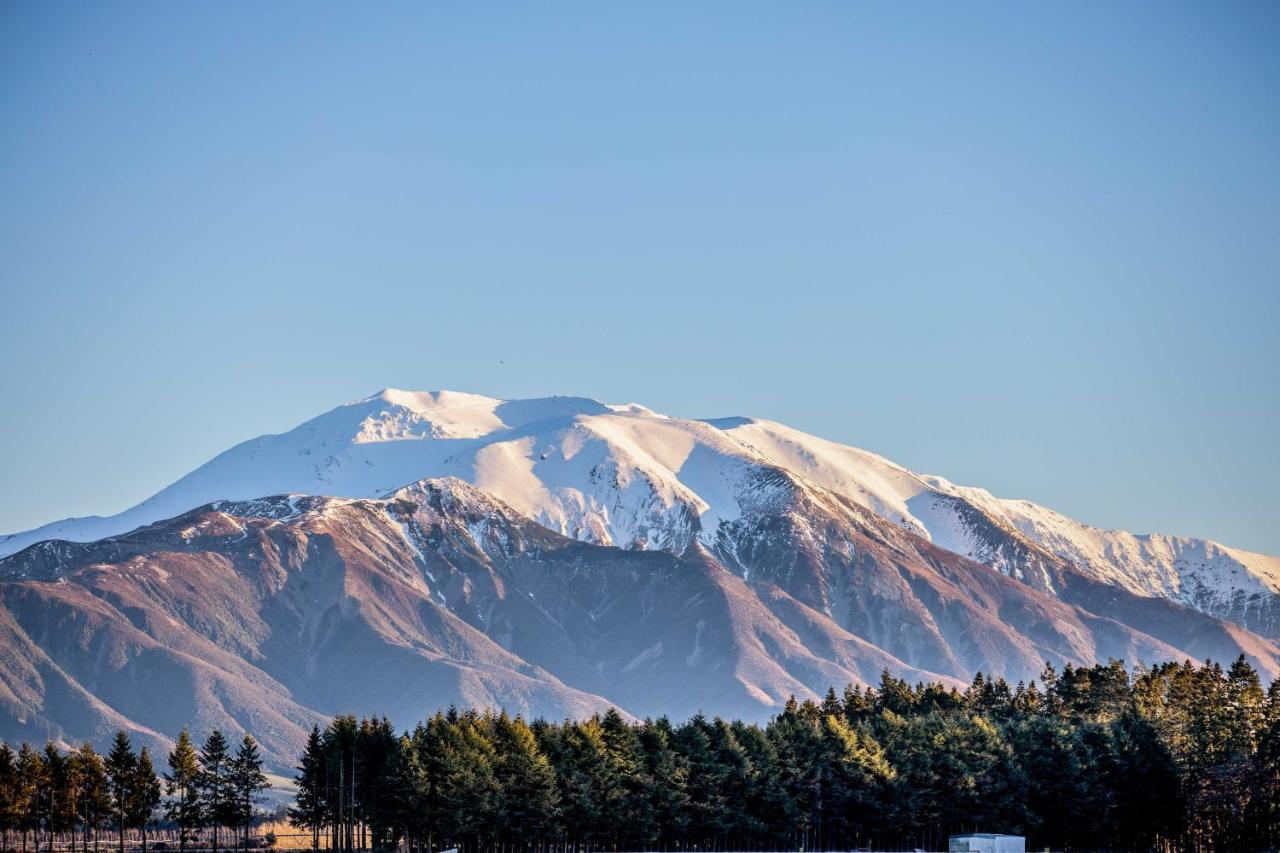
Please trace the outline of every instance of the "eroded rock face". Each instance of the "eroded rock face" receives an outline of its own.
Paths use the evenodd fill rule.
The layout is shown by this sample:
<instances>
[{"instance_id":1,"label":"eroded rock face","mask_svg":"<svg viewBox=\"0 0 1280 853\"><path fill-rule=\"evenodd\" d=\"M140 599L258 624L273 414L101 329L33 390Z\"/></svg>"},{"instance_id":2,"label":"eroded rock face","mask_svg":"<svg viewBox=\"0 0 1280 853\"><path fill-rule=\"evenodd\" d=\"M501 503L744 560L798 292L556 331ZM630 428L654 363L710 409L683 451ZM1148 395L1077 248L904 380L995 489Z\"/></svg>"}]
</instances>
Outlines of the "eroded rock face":
<instances>
[{"instance_id":1,"label":"eroded rock face","mask_svg":"<svg viewBox=\"0 0 1280 853\"><path fill-rule=\"evenodd\" d=\"M872 682L884 668L912 680L967 681L975 670L1028 680L1050 662L1249 656L1268 678L1280 672L1280 652L1270 640L1166 600L1142 597L1089 578L1059 558L1038 550L1045 590L945 550L846 497L767 465L742 481L749 498L711 534L698 527L678 551L614 548L561 536L476 486L451 478L417 482L381 499L278 497L212 504L121 536L90 543L43 542L0 561L0 737L104 741L120 726L161 747L183 727L253 731L279 766L288 766L310 725L338 712L385 713L402 725L447 704L500 706L530 716L584 715L615 705L636 716L706 712L763 719L792 695L811 696L847 682Z\"/></svg>"}]
</instances>

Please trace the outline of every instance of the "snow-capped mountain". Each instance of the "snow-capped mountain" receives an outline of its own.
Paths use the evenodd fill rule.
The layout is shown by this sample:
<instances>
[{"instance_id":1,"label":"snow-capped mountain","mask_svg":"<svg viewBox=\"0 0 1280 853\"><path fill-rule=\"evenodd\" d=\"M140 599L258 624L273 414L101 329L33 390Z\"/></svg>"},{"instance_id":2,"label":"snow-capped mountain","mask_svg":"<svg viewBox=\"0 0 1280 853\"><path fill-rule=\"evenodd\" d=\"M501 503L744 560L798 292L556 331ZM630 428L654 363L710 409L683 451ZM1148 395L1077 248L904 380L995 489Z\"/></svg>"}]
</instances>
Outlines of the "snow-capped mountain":
<instances>
[{"instance_id":1,"label":"snow-capped mountain","mask_svg":"<svg viewBox=\"0 0 1280 853\"><path fill-rule=\"evenodd\" d=\"M1141 596L1166 598L1235 622L1269 637L1280 636L1280 558L1254 554L1206 541L1153 534L1140 536L1090 527L1026 501L1000 499L981 489L957 486L940 477L917 474L872 453L821 439L770 421L742 418L699 420L666 416L639 405L610 406L587 398L563 397L511 401L455 392L386 391L343 405L280 435L263 436L235 446L132 509L116 516L70 519L0 539L0 557L44 539L88 541L116 535L216 500L243 500L284 493L376 499L419 479L450 476L464 479L554 531L582 541L683 554L695 543L735 565L744 517L785 500L795 484L823 489L944 549L975 560L1047 593L1057 593L1059 566L1064 559L1096 579Z\"/></svg>"},{"instance_id":2,"label":"snow-capped mountain","mask_svg":"<svg viewBox=\"0 0 1280 853\"><path fill-rule=\"evenodd\" d=\"M1210 657L1228 661L1244 653L1268 679L1280 674L1280 646L1239 627L1162 599L1139 597L1053 564L1053 595L943 549L841 496L780 470L755 483L757 499L721 527L714 550L695 537L683 554L595 545L559 535L491 494L455 478L418 481L379 499L283 496L213 503L124 535L87 543L44 541L0 561L0 738L104 742L120 726L160 750L184 727L254 732L278 766L288 766L312 723L339 712L384 713L401 722L448 704L499 706L531 716L583 715L612 705L636 716L710 712L761 720L793 695L813 699L832 685L873 683L885 668L899 677L961 685L978 670L1015 680L1035 678L1043 665Z\"/></svg>"}]
</instances>

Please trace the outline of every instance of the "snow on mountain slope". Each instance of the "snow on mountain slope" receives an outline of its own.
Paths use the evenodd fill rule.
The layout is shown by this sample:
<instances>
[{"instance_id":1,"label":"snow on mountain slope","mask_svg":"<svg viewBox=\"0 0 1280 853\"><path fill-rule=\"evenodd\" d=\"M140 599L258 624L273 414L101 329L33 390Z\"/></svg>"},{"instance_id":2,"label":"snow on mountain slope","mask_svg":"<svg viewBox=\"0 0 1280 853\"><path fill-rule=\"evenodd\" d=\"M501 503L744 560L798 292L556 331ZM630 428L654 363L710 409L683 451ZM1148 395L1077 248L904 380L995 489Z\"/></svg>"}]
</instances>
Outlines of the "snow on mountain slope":
<instances>
[{"instance_id":1,"label":"snow on mountain slope","mask_svg":"<svg viewBox=\"0 0 1280 853\"><path fill-rule=\"evenodd\" d=\"M1098 530L1026 501L1001 500L982 490L956 486L941 478L919 475L874 454L809 435L774 422L744 418L697 420L669 417L636 404L609 406L586 398L562 397L507 401L456 392L386 391L339 407L282 434L261 437L239 444L137 506L111 518L70 519L0 540L0 556L44 539L91 540L118 534L218 499L242 500L281 492L358 498L377 497L424 477L456 476L482 488L551 529L574 538L625 547L685 551L696 539L709 547L749 508L781 497L776 477L780 470L829 490L945 548L1052 592L1051 554L1070 560L1095 577L1141 595L1165 597L1238 622L1270 636L1280 635L1280 560L1199 540Z\"/></svg>"},{"instance_id":2,"label":"snow on mountain slope","mask_svg":"<svg viewBox=\"0 0 1280 853\"><path fill-rule=\"evenodd\" d=\"M1280 592L1280 558L1231 548L1212 541L1160 534L1137 535L1123 531L1101 529L1087 525L1029 501L1000 499L981 489L956 486L941 478L931 477L925 480L933 487L966 500L1003 521L1052 552L1076 564L1098 578L1140 594L1161 596L1222 615L1237 609L1233 621L1247 621L1250 611Z\"/></svg>"},{"instance_id":3,"label":"snow on mountain slope","mask_svg":"<svg viewBox=\"0 0 1280 853\"><path fill-rule=\"evenodd\" d=\"M368 398L342 405L285 433L258 437L233 447L135 507L112 517L71 518L0 539L0 555L11 553L42 539L89 541L125 532L218 499L245 499L286 492L354 497L375 497L419 478L413 471L441 471L450 455L497 432L507 433L530 422L571 418L575 415L609 411L600 403L579 398L509 401L453 392L410 392L390 388Z\"/></svg>"},{"instance_id":4,"label":"snow on mountain slope","mask_svg":"<svg viewBox=\"0 0 1280 853\"><path fill-rule=\"evenodd\" d=\"M732 427L730 433L771 460L902 525L946 549L982 562L1009 574L1020 575L1026 566L1017 566L990 552L990 541L972 519L973 510L1049 552L1070 561L1094 577L1140 595L1164 597L1237 622L1270 635L1276 635L1276 597L1280 590L1280 558L1230 548L1212 541L1158 534L1141 535L1092 527L1026 500L999 499L983 489L957 486L938 476L918 475L875 454L822 439L768 421L746 421Z\"/></svg>"}]
</instances>

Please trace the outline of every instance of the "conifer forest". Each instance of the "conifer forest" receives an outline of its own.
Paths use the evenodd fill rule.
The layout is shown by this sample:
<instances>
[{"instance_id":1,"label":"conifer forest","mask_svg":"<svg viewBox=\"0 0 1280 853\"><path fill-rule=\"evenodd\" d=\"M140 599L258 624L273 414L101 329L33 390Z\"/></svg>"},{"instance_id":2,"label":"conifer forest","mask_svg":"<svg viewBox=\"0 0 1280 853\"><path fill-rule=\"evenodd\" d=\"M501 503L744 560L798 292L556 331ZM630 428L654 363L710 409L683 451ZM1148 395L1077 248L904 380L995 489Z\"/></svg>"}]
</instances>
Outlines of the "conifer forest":
<instances>
[{"instance_id":1,"label":"conifer forest","mask_svg":"<svg viewBox=\"0 0 1280 853\"><path fill-rule=\"evenodd\" d=\"M1026 835L1028 850L1201 851L1271 850L1280 845L1280 680L1266 687L1243 656L1225 669L1217 663L1171 663L1128 670L1123 663L1045 671L1035 683L1013 685L978 674L964 691L935 684L910 684L884 673L877 687L830 690L821 701L791 701L765 725L698 715L686 720L634 720L615 710L583 720L529 721L497 711L443 709L404 732L387 719L340 716L312 731L298 762L287 812L295 847L335 850L467 851L780 850L945 850L950 833L995 832ZM88 744L69 750L57 744L0 746L0 827L5 851L158 849L153 835L161 827L170 834L165 849L233 850L269 846L278 840L261 830L268 786L262 759L251 732L234 741L216 729L197 741L184 732L161 762L119 732L104 755Z\"/></svg>"}]
</instances>

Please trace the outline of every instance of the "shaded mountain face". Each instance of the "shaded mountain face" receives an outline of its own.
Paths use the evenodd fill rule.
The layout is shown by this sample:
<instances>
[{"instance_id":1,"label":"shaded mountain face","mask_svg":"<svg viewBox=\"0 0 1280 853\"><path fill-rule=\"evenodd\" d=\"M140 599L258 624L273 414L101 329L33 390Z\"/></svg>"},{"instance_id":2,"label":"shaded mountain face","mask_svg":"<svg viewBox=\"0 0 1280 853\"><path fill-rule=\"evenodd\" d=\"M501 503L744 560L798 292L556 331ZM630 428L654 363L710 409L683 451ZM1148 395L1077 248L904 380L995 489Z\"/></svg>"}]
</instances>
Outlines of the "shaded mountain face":
<instances>
[{"instance_id":1,"label":"shaded mountain face","mask_svg":"<svg viewBox=\"0 0 1280 853\"><path fill-rule=\"evenodd\" d=\"M131 510L109 518L72 519L0 539L0 556L46 539L91 540L114 536L220 499L245 500L280 492L374 499L423 478L454 476L478 486L548 528L584 542L682 554L703 549L732 565L735 547L768 547L742 538L749 526L741 522L773 499L772 485L798 481L832 494L851 506L1056 597L1064 592L1054 580L1068 562L1085 576L1135 595L1180 603L1271 638L1280 638L1280 558L1253 554L1203 540L1095 529L1028 502L998 499L984 490L957 486L939 477L919 475L871 453L820 439L772 422L737 417L703 421L667 417L638 405L610 406L584 398L563 397L509 401L453 392L388 391L342 406L281 435L261 437L236 446Z\"/></svg>"},{"instance_id":2,"label":"shaded mountain face","mask_svg":"<svg viewBox=\"0 0 1280 853\"><path fill-rule=\"evenodd\" d=\"M0 561L0 737L103 741L119 726L160 748L183 727L254 732L278 766L290 765L310 725L337 712L384 713L404 724L444 704L497 705L528 715L581 716L614 704L634 716L707 712L761 719L791 696L815 696L831 685L873 682L885 668L902 677L960 684L978 669L1014 680L1034 678L1046 660L1053 663L1247 656L1268 678L1280 674L1280 650L1269 640L1194 610L1097 581L1060 558L1036 550L1036 573L1025 582L945 549L851 499L775 466L749 462L737 474L738 511L708 533L692 515L688 541L671 550L612 547L563 536L492 494L455 478L419 481L380 499L286 496L214 503L123 535L86 543L47 540Z\"/></svg>"}]
</instances>

